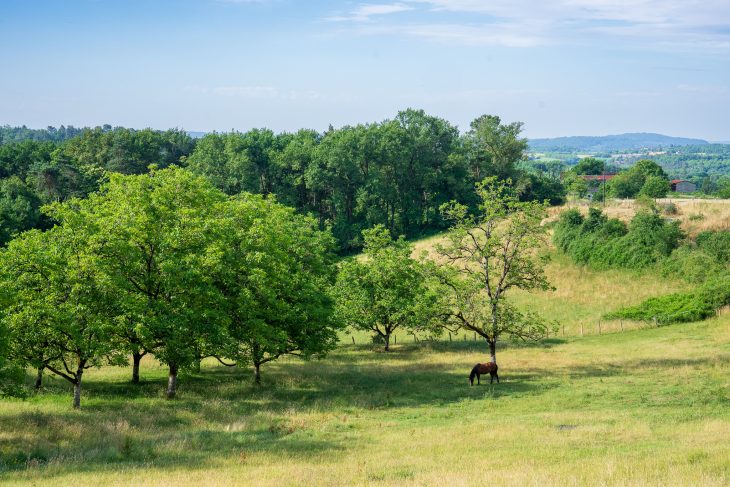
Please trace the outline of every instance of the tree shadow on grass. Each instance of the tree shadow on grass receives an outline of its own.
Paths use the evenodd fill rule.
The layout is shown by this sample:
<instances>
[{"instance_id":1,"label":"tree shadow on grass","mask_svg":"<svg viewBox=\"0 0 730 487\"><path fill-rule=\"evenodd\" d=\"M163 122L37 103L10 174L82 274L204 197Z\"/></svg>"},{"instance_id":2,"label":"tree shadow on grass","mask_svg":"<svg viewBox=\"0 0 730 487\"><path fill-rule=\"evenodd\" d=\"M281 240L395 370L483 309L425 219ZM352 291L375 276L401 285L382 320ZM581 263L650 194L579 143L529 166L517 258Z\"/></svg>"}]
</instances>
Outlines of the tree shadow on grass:
<instances>
[{"instance_id":1,"label":"tree shadow on grass","mask_svg":"<svg viewBox=\"0 0 730 487\"><path fill-rule=\"evenodd\" d=\"M490 399L539 394L557 385L556 381L543 381L544 372L539 370L503 374L501 385L488 386L488 375L480 387L469 387L467 380L472 363L457 371L447 364L430 362L421 345L386 354L358 348L339 350L325 361L284 361L268 364L263 370L263 386L254 386L249 369L206 366L201 373L181 373L178 398L171 401L163 399L165 380L156 372L156 380L143 380L141 384L91 377L85 380L81 411L70 410L70 388L63 388L55 381L51 387L54 401L69 400L69 410L44 412L39 409L0 415L0 471L63 465L46 471L50 475L69 470L106 470L118 465L128 468L203 468L222 458L261 454L309 458L325 452L334 455L343 454L347 448L366 448L365 439L359 436L356 445L344 440L353 431L339 428L336 417L376 410L385 411L441 407L469 399ZM475 351L448 343L435 345L434 351ZM309 426L307 418L313 413L325 413L316 427Z\"/></svg>"}]
</instances>

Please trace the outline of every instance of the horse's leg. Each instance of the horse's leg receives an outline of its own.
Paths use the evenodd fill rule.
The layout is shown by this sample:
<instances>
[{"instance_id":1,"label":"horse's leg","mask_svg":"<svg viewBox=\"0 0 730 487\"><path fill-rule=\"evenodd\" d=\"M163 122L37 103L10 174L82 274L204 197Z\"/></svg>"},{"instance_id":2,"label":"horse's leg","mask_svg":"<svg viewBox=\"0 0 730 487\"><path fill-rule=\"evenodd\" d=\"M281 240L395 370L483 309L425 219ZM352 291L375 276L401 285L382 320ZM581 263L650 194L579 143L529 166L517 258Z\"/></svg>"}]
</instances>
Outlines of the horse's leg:
<instances>
[{"instance_id":1,"label":"horse's leg","mask_svg":"<svg viewBox=\"0 0 730 487\"><path fill-rule=\"evenodd\" d=\"M498 385L499 383L499 378L497 373L495 373L495 376L497 380Z\"/></svg>"},{"instance_id":2,"label":"horse's leg","mask_svg":"<svg viewBox=\"0 0 730 487\"><path fill-rule=\"evenodd\" d=\"M477 374L476 377L477 377L478 385L480 385L480 374Z\"/></svg>"}]
</instances>

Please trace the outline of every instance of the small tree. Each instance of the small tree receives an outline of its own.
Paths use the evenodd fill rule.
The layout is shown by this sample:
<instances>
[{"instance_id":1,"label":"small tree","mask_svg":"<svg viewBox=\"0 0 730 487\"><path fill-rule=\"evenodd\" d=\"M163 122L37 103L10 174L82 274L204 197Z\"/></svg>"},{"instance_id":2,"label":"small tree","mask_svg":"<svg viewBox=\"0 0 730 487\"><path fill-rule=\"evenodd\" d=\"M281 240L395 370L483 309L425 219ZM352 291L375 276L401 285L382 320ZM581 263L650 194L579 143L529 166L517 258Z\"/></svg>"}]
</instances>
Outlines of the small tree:
<instances>
[{"instance_id":1,"label":"small tree","mask_svg":"<svg viewBox=\"0 0 730 487\"><path fill-rule=\"evenodd\" d=\"M59 226L46 232L30 231L13 240L3 255L3 287L13 297L3 311L3 320L18 334L13 343L15 356L24 359L24 364L47 369L73 384L73 407L80 408L82 377L86 369L101 365L103 360L116 358L112 337L113 321L110 304L115 301L98 270L97 261L87 252L88 242L84 235L72 231L69 227Z\"/></svg>"},{"instance_id":2,"label":"small tree","mask_svg":"<svg viewBox=\"0 0 730 487\"><path fill-rule=\"evenodd\" d=\"M464 205L453 202L442 206L443 215L453 222L444 244L436 246L441 265L441 278L451 300L447 314L450 325L477 333L487 341L492 362L496 362L496 345L499 338L505 335L516 339L535 340L545 336L549 325L532 313L522 313L504 301L506 293L512 288L548 290L550 286L543 270L544 259L538 256L539 248L546 242L546 231L541 222L546 213L546 204L533 201L520 202L509 188L510 181L499 181L492 176L477 184L476 190L480 200L477 212L471 216Z\"/></svg>"},{"instance_id":3,"label":"small tree","mask_svg":"<svg viewBox=\"0 0 730 487\"><path fill-rule=\"evenodd\" d=\"M670 189L669 181L661 176L648 176L645 181L638 195L650 197L651 198L662 198L666 196Z\"/></svg>"},{"instance_id":4,"label":"small tree","mask_svg":"<svg viewBox=\"0 0 730 487\"><path fill-rule=\"evenodd\" d=\"M425 264L411 258L412 248L402 237L394 241L385 227L379 225L363 232L365 243L365 257L361 260L354 259L342 265L335 285L336 315L344 324L355 329L374 332L384 340L386 352L390 350L391 335L398 329L405 329L412 332L420 330L434 330L434 321L438 314L440 296L437 291L427 285L428 274Z\"/></svg>"}]
</instances>

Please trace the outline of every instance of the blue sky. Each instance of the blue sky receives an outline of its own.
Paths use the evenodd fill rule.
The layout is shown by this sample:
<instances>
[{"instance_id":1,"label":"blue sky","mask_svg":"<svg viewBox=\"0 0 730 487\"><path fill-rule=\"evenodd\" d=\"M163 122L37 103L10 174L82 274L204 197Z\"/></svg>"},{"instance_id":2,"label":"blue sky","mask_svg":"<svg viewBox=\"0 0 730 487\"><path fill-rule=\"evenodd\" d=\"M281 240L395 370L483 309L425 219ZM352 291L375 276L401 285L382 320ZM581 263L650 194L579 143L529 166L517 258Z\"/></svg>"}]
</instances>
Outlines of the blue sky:
<instances>
[{"instance_id":1,"label":"blue sky","mask_svg":"<svg viewBox=\"0 0 730 487\"><path fill-rule=\"evenodd\" d=\"M471 120L484 113L496 114L506 121L524 121L526 136L594 135L639 131L730 141L730 3L726 0L403 0L395 2L341 2L315 0L0 0L0 43L3 47L3 68L0 72L0 124L39 126L66 124L78 126L104 124L208 131L268 127L277 131L327 127L382 120L407 107L422 108L465 129Z\"/></svg>"}]
</instances>

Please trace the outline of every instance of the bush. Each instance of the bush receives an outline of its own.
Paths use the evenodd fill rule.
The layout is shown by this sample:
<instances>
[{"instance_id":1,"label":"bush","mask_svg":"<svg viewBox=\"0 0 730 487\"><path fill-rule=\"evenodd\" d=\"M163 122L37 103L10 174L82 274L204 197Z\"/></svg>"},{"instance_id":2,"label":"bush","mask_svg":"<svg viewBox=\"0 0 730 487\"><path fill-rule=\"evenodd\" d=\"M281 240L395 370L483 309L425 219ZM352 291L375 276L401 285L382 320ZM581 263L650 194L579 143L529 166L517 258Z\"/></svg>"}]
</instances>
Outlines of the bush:
<instances>
[{"instance_id":1,"label":"bush","mask_svg":"<svg viewBox=\"0 0 730 487\"><path fill-rule=\"evenodd\" d=\"M572 258L576 263L587 264L597 268L626 268L639 269L648 267L670 255L683 237L677 222L668 222L656 213L640 212L633 219L628 227L619 219L608 219L598 208L591 208L587 217L583 218L577 210L569 210L563 213L556 225L553 239L557 247Z\"/></svg>"},{"instance_id":2,"label":"bush","mask_svg":"<svg viewBox=\"0 0 730 487\"><path fill-rule=\"evenodd\" d=\"M661 271L664 277L679 277L689 282L696 283L701 283L706 281L712 276L717 275L723 271L724 267L720 265L714 257L708 253L700 249L695 249L688 245L683 245L673 251L670 257L663 263Z\"/></svg>"},{"instance_id":3,"label":"bush","mask_svg":"<svg viewBox=\"0 0 730 487\"><path fill-rule=\"evenodd\" d=\"M623 308L617 311L603 315L607 319L626 319L650 322L654 321L658 324L666 324L699 321L714 316L717 310L730 304L730 274L724 274L708 282L695 291L688 293L677 293L648 299L640 304L635 306Z\"/></svg>"},{"instance_id":4,"label":"bush","mask_svg":"<svg viewBox=\"0 0 730 487\"><path fill-rule=\"evenodd\" d=\"M707 231L699 234L696 239L698 247L716 259L717 262L721 264L730 264L730 231Z\"/></svg>"},{"instance_id":5,"label":"bush","mask_svg":"<svg viewBox=\"0 0 730 487\"><path fill-rule=\"evenodd\" d=\"M669 215L676 215L680 212L676 204L669 202L671 203L666 203L661 205L660 207L664 214Z\"/></svg>"}]
</instances>

